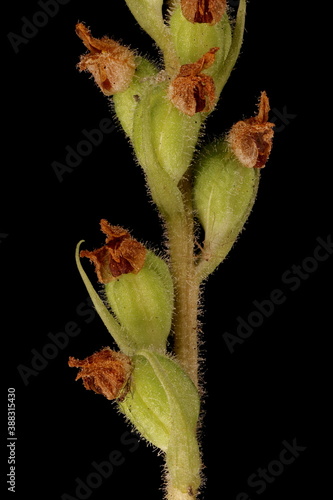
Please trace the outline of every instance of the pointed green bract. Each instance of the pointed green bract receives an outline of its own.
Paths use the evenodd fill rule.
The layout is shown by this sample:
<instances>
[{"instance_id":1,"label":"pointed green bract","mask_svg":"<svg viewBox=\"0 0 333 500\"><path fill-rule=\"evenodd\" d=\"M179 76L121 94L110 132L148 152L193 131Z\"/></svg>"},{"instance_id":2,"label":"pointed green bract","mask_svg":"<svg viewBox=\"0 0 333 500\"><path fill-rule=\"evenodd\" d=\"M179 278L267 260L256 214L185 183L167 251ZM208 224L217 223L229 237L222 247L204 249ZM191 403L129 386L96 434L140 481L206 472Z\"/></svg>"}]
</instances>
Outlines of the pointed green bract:
<instances>
[{"instance_id":1,"label":"pointed green bract","mask_svg":"<svg viewBox=\"0 0 333 500\"><path fill-rule=\"evenodd\" d=\"M130 339L125 330L124 330L110 313L106 306L92 285L81 264L80 257L80 247L84 240L81 240L77 245L75 253L75 259L79 272L84 283L95 308L107 329L115 341L122 352L127 355L131 355L136 350L136 346Z\"/></svg>"}]
</instances>

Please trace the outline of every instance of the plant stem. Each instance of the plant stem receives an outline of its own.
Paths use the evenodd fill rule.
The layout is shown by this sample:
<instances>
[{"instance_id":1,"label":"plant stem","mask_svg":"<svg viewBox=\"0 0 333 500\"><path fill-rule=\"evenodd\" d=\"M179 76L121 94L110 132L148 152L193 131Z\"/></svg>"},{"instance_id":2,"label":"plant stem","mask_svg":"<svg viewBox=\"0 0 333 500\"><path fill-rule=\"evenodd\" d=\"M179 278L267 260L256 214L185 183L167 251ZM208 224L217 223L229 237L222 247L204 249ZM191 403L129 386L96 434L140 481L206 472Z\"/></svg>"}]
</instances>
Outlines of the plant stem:
<instances>
[{"instance_id":1,"label":"plant stem","mask_svg":"<svg viewBox=\"0 0 333 500\"><path fill-rule=\"evenodd\" d=\"M184 369L191 378L195 385L198 386L198 316L199 284L196 278L194 258L194 228L190 184L187 178L181 182L180 190L183 195L183 201L185 209L185 213L167 219L166 222L168 237L168 243L171 262L171 270L174 281L176 298L175 302L174 325L174 351L180 363Z\"/></svg>"}]
</instances>

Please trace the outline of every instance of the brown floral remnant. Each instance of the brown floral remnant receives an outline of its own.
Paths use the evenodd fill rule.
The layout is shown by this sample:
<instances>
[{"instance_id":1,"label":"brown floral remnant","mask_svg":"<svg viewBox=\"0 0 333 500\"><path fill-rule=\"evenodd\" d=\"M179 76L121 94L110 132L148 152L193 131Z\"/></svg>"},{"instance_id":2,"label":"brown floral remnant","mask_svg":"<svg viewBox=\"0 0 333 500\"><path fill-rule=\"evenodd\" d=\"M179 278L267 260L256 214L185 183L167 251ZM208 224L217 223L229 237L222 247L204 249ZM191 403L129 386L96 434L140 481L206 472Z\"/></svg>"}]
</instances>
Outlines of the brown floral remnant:
<instances>
[{"instance_id":1,"label":"brown floral remnant","mask_svg":"<svg viewBox=\"0 0 333 500\"><path fill-rule=\"evenodd\" d=\"M178 74L171 83L168 90L168 96L172 103L181 111L187 115L192 116L198 112L207 112L213 109L215 102L215 85L212 77L201 72L210 67L214 62L215 58L215 54L220 48L216 47L211 49L196 62L194 63L182 65Z\"/></svg>"},{"instance_id":2,"label":"brown floral remnant","mask_svg":"<svg viewBox=\"0 0 333 500\"><path fill-rule=\"evenodd\" d=\"M92 251L82 250L79 257L88 257L94 263L96 272L99 282L106 284L116 279L123 274L133 273L136 274L141 270L144 264L147 250L142 244L130 236L129 232L120 226L113 226L109 224L107 220L103 219L100 222L102 232L107 235L106 244L102 247Z\"/></svg>"},{"instance_id":3,"label":"brown floral remnant","mask_svg":"<svg viewBox=\"0 0 333 500\"><path fill-rule=\"evenodd\" d=\"M92 37L89 29L82 23L76 24L76 34L81 38L89 53L81 56L78 66L80 71L87 71L92 74L97 84L105 95L109 96L127 89L132 80L135 70L135 62L134 53L126 47L113 40L106 37L99 39Z\"/></svg>"},{"instance_id":4,"label":"brown floral remnant","mask_svg":"<svg viewBox=\"0 0 333 500\"><path fill-rule=\"evenodd\" d=\"M258 107L258 114L254 117L250 118L246 120L237 122L231 129L228 136L228 140L234 153L238 159L245 167L252 168L263 168L265 165L271 152L274 133L273 129L274 123L268 122L268 114L270 109L269 102L266 92L262 91Z\"/></svg>"},{"instance_id":5,"label":"brown floral remnant","mask_svg":"<svg viewBox=\"0 0 333 500\"><path fill-rule=\"evenodd\" d=\"M226 10L227 4L226 0L181 0L181 6L182 12L184 16L189 22L193 23L205 23L213 25L219 22L224 14Z\"/></svg>"},{"instance_id":6,"label":"brown floral remnant","mask_svg":"<svg viewBox=\"0 0 333 500\"><path fill-rule=\"evenodd\" d=\"M74 380L82 379L84 387L88 390L92 390L98 394L102 394L109 400L117 399L121 401L124 399L128 391L129 381L132 369L130 358L122 353L111 350L108 346L82 360L76 359L73 357L69 357L68 366L81 369Z\"/></svg>"}]
</instances>

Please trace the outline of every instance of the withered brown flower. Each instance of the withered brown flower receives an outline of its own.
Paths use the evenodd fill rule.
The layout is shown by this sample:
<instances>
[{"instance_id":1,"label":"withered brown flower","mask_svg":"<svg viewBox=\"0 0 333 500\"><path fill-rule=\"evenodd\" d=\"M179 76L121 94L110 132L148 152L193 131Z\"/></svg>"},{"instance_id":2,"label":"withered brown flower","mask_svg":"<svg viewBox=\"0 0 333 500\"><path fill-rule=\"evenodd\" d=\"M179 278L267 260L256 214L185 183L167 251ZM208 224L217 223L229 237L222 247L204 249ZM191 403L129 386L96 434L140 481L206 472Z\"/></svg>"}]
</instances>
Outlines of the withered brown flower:
<instances>
[{"instance_id":1,"label":"withered brown flower","mask_svg":"<svg viewBox=\"0 0 333 500\"><path fill-rule=\"evenodd\" d=\"M205 23L213 25L220 21L222 17L226 10L227 3L226 0L181 0L181 6L182 12L185 18L192 23Z\"/></svg>"},{"instance_id":2,"label":"withered brown flower","mask_svg":"<svg viewBox=\"0 0 333 500\"><path fill-rule=\"evenodd\" d=\"M147 250L143 245L132 237L127 230L119 226L113 226L109 224L107 220L103 219L100 222L101 229L107 237L106 244L102 247L92 251L82 250L79 257L88 257L95 265L95 270L99 281L105 284L113 281L123 274L132 273L137 274L142 268L144 264Z\"/></svg>"},{"instance_id":3,"label":"withered brown flower","mask_svg":"<svg viewBox=\"0 0 333 500\"><path fill-rule=\"evenodd\" d=\"M198 60L198 62L182 65L178 74L171 83L168 90L168 96L172 103L181 111L187 115L192 116L198 112L207 112L213 109L215 102L215 85L212 77L201 72L210 67L214 62L215 58L215 54L220 48L216 47L211 49Z\"/></svg>"},{"instance_id":4,"label":"withered brown flower","mask_svg":"<svg viewBox=\"0 0 333 500\"><path fill-rule=\"evenodd\" d=\"M116 399L123 400L128 392L128 383L131 373L132 368L130 358L122 353L111 350L108 346L93 354L82 360L76 359L73 357L69 357L68 366L81 369L74 380L82 379L84 386L87 390L92 390L97 393L103 395L110 400Z\"/></svg>"},{"instance_id":5,"label":"withered brown flower","mask_svg":"<svg viewBox=\"0 0 333 500\"><path fill-rule=\"evenodd\" d=\"M89 53L81 56L78 68L82 71L87 71L92 74L98 86L100 87L104 94L109 96L127 89L132 80L135 70L135 61L134 54L130 49L107 37L99 39L92 37L89 29L82 23L76 24L76 34L81 38Z\"/></svg>"},{"instance_id":6,"label":"withered brown flower","mask_svg":"<svg viewBox=\"0 0 333 500\"><path fill-rule=\"evenodd\" d=\"M268 114L270 109L269 102L266 92L262 91L258 107L258 114L251 118L236 123L231 129L228 136L228 140L234 153L238 159L245 167L252 168L263 168L265 165L271 152L274 133L273 129L274 123L268 122Z\"/></svg>"}]
</instances>

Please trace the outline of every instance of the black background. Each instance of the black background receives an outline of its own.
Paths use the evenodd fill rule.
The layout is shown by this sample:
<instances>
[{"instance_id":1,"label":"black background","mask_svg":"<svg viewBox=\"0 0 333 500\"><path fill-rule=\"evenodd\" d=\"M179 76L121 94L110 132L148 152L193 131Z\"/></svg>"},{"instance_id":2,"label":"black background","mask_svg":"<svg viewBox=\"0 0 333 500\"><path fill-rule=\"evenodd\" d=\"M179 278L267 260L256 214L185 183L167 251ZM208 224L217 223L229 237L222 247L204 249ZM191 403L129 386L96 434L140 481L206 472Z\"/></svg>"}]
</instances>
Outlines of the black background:
<instances>
[{"instance_id":1,"label":"black background","mask_svg":"<svg viewBox=\"0 0 333 500\"><path fill-rule=\"evenodd\" d=\"M110 343L110 336L90 307L82 314L87 293L74 263L75 244L84 238L87 248L97 247L104 241L98 227L101 217L130 229L134 237L159 249L162 233L157 215L147 197L143 177L127 141L118 126L60 182L51 165L54 161L65 163L66 145L75 148L84 137L81 131L96 128L104 117L113 119L110 104L86 74L80 74L74 67L85 50L73 31L77 20L88 24L97 38L106 34L154 58L158 58L148 36L139 29L123 1L69 2L15 52L7 37L8 33L22 34L23 16L30 20L41 9L36 0L7 5L2 41L4 53L2 107L6 110L1 175L1 232L0 255L2 299L2 338L6 343L3 355L7 383L1 397L5 401L6 387L16 388L16 498L60 500L65 493L74 497L77 477L85 482L94 469L92 463L106 461L113 450L118 450L126 460L86 498L144 498L148 500L162 498L160 475L163 459L143 442L136 446L123 442L129 429L108 400L84 390L67 364L69 355L81 358ZM203 347L206 358L203 448L207 482L202 498L235 500L240 492L248 492L250 500L293 499L309 494L320 499L326 459L321 445L326 438L323 423L326 398L322 360L331 330L329 275L333 258L318 263L316 270L300 280L295 291L281 277L295 265L302 267L313 255L319 237L325 241L332 234L328 161L320 158L318 144L320 127L311 116L322 99L310 79L309 59L315 56L312 14L301 9L303 2L251 0L248 5L245 40L239 61L207 126L208 136L224 132L236 121L252 115L260 92L265 89L271 101L271 118L277 121L274 148L267 166L263 171L258 198L246 229L224 264L208 281L204 296L205 305ZM255 309L253 302L267 300L274 289L280 289L287 300L231 353L222 334L236 333L237 316L246 320ZM50 340L47 334L63 332L68 322L75 322L80 331L44 368L28 377L26 386L17 369L20 364L31 368L32 348L41 353ZM307 448L260 494L246 483L249 476L278 458L284 441L294 442Z\"/></svg>"}]
</instances>

